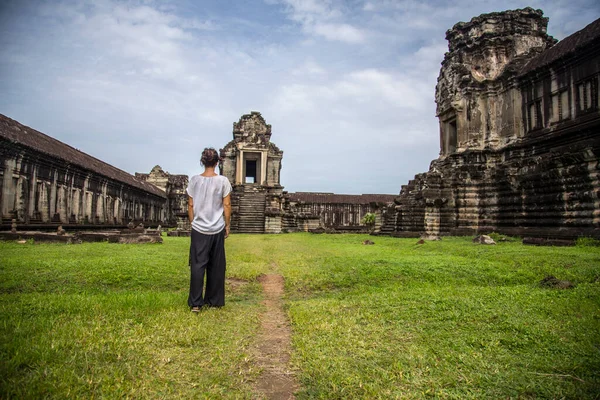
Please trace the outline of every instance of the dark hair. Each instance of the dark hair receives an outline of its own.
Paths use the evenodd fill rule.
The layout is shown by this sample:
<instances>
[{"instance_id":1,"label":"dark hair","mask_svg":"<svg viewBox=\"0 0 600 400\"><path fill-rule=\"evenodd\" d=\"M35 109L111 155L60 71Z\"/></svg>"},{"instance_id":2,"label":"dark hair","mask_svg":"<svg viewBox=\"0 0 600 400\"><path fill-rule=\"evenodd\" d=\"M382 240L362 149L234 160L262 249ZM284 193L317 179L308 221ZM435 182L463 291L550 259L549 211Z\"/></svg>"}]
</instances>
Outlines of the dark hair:
<instances>
[{"instance_id":1,"label":"dark hair","mask_svg":"<svg viewBox=\"0 0 600 400\"><path fill-rule=\"evenodd\" d=\"M219 160L219 155L215 149L213 148L205 148L202 153L201 160L200 160L203 166L208 167L214 167L218 164Z\"/></svg>"}]
</instances>

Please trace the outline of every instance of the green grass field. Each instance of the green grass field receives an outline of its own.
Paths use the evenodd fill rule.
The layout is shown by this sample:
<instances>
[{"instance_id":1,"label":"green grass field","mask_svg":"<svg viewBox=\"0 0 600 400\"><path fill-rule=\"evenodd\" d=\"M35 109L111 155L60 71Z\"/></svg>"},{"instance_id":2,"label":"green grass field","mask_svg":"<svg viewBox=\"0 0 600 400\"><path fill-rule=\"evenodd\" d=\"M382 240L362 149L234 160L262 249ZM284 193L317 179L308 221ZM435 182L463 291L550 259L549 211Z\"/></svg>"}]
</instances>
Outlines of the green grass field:
<instances>
[{"instance_id":1,"label":"green grass field","mask_svg":"<svg viewBox=\"0 0 600 400\"><path fill-rule=\"evenodd\" d=\"M292 364L300 384L299 399L398 398L548 398L587 399L600 398L600 247L582 245L570 248L528 247L516 241L487 246L472 244L470 238L448 238L415 246L416 239L370 238L376 245L362 246L367 235L331 235L287 234L283 235L232 235L227 241L228 273L227 304L223 309L205 311L197 315L190 313L186 304L189 279L187 263L189 239L165 237L163 245L125 245L102 243L74 245L0 243L0 398L253 398L253 384L259 373L250 350L260 328L259 317L263 310L261 286L256 279L263 273L278 272L286 278L285 308L292 326ZM567 290L541 288L538 282L548 275L573 282L577 287Z\"/></svg>"}]
</instances>

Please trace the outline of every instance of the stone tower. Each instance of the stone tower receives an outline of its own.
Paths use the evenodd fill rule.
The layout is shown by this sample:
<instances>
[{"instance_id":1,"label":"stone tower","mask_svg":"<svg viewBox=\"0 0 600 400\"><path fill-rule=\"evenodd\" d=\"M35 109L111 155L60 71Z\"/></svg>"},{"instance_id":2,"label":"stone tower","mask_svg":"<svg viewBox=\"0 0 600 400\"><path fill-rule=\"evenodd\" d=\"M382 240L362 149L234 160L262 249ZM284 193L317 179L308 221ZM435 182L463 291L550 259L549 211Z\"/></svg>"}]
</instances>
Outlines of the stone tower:
<instances>
[{"instance_id":1,"label":"stone tower","mask_svg":"<svg viewBox=\"0 0 600 400\"><path fill-rule=\"evenodd\" d=\"M446 33L449 49L443 60L435 95L440 128L440 157L431 162L429 170L403 185L394 207L389 210L380 232L397 236L417 236L423 233L437 235L466 235L495 232L524 237L571 239L581 236L600 237L600 60L600 18L559 42L546 34L547 21L541 10L526 8L479 15L468 22L458 23Z\"/></svg>"},{"instance_id":2,"label":"stone tower","mask_svg":"<svg viewBox=\"0 0 600 400\"><path fill-rule=\"evenodd\" d=\"M221 174L228 178L233 187L232 200L232 231L244 233L278 233L282 231L283 206L283 188L280 184L280 172L283 153L271 140L271 128L259 112L254 111L249 114L243 115L237 123L233 122L233 139L220 152L221 161L219 166Z\"/></svg>"},{"instance_id":3,"label":"stone tower","mask_svg":"<svg viewBox=\"0 0 600 400\"><path fill-rule=\"evenodd\" d=\"M150 183L165 192L167 197L166 212L164 223L170 226L176 226L183 229L190 229L187 212L187 202L188 196L186 190L188 183L188 175L179 175L167 173L157 164L148 174L144 173L135 173L135 177L140 180Z\"/></svg>"},{"instance_id":4,"label":"stone tower","mask_svg":"<svg viewBox=\"0 0 600 400\"><path fill-rule=\"evenodd\" d=\"M510 90L514 87L516 75L528 61L556 43L555 39L547 35L546 30L548 18L543 17L542 11L529 8L484 14L474 18L468 22L459 22L446 33L449 50L445 55L438 80L435 96L440 127L440 156L444 157L455 152L488 148L495 149L523 136L521 99Z\"/></svg>"}]
</instances>

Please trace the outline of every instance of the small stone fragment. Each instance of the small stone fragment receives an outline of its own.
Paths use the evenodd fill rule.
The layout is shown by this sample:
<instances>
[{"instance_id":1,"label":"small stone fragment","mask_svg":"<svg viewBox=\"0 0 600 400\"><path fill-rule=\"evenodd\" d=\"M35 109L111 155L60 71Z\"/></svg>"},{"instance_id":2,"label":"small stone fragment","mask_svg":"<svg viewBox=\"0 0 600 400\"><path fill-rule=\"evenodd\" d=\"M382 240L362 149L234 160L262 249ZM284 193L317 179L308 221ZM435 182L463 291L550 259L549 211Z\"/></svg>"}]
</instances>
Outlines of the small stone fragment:
<instances>
[{"instance_id":1,"label":"small stone fragment","mask_svg":"<svg viewBox=\"0 0 600 400\"><path fill-rule=\"evenodd\" d=\"M476 243L490 245L495 245L496 243L490 236L486 235L478 235L473 239L473 243Z\"/></svg>"}]
</instances>

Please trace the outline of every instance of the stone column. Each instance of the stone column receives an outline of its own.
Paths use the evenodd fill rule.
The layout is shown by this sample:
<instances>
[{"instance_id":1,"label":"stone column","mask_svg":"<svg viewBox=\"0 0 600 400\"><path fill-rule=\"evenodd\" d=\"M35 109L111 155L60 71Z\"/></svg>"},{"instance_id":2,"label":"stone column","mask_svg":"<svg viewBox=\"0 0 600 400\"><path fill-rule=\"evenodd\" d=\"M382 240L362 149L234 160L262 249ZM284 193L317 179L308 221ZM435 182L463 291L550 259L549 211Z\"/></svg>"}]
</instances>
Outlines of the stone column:
<instances>
[{"instance_id":1,"label":"stone column","mask_svg":"<svg viewBox=\"0 0 600 400\"><path fill-rule=\"evenodd\" d=\"M120 200L118 197L114 199L113 206L113 211L114 219L117 224L121 224L120 205Z\"/></svg>"},{"instance_id":2,"label":"stone column","mask_svg":"<svg viewBox=\"0 0 600 400\"><path fill-rule=\"evenodd\" d=\"M102 216L100 220L101 224L102 223L112 222L109 219L110 215L109 206L109 200L107 192L107 188L108 182L104 181L101 188L101 194Z\"/></svg>"},{"instance_id":3,"label":"stone column","mask_svg":"<svg viewBox=\"0 0 600 400\"><path fill-rule=\"evenodd\" d=\"M61 185L58 189L57 198L57 206L58 210L57 211L59 215L60 221L62 223L68 223L67 209L66 205L67 201L66 200L65 187Z\"/></svg>"},{"instance_id":4,"label":"stone column","mask_svg":"<svg viewBox=\"0 0 600 400\"><path fill-rule=\"evenodd\" d=\"M267 150L263 150L260 154L261 154L261 160L260 179L258 183L258 184L262 185L267 184Z\"/></svg>"},{"instance_id":5,"label":"stone column","mask_svg":"<svg viewBox=\"0 0 600 400\"><path fill-rule=\"evenodd\" d=\"M80 215L81 205L81 194L80 196L81 191L78 189L73 188L71 192L72 194L72 198L71 203L72 205L71 212L75 217L75 223L79 223L81 219Z\"/></svg>"},{"instance_id":6,"label":"stone column","mask_svg":"<svg viewBox=\"0 0 600 400\"><path fill-rule=\"evenodd\" d=\"M111 196L107 196L105 200L106 208L105 212L106 216L106 222L110 224L114 224L114 219L113 208L114 210L113 204L114 200Z\"/></svg>"},{"instance_id":7,"label":"stone column","mask_svg":"<svg viewBox=\"0 0 600 400\"><path fill-rule=\"evenodd\" d=\"M12 211L14 210L15 196L15 192L13 180L13 172L16 166L16 159L7 159L5 162L3 175L2 190L2 217L13 219Z\"/></svg>"},{"instance_id":8,"label":"stone column","mask_svg":"<svg viewBox=\"0 0 600 400\"><path fill-rule=\"evenodd\" d=\"M31 175L29 185L29 192L28 215L28 219L33 217L36 207L35 201L36 203L37 181L37 165L31 162L30 166L31 170Z\"/></svg>"},{"instance_id":9,"label":"stone column","mask_svg":"<svg viewBox=\"0 0 600 400\"><path fill-rule=\"evenodd\" d=\"M89 221L91 217L91 205L90 203L91 199L88 193L89 184L90 176L86 175L83 185L81 189L82 202L81 206L82 214L82 221L88 220Z\"/></svg>"},{"instance_id":10,"label":"stone column","mask_svg":"<svg viewBox=\"0 0 600 400\"><path fill-rule=\"evenodd\" d=\"M235 184L240 184L244 182L243 171L244 167L244 163L243 150L239 150L238 155L237 153L236 168L236 175Z\"/></svg>"},{"instance_id":11,"label":"stone column","mask_svg":"<svg viewBox=\"0 0 600 400\"><path fill-rule=\"evenodd\" d=\"M84 197L85 197L85 211L84 220L87 218L88 223L93 223L92 206L93 196L92 192L90 192L86 190Z\"/></svg>"},{"instance_id":12,"label":"stone column","mask_svg":"<svg viewBox=\"0 0 600 400\"><path fill-rule=\"evenodd\" d=\"M26 194L27 190L27 179L22 176L17 177L12 179L16 179L15 208L15 216L18 222L26 222L27 202Z\"/></svg>"},{"instance_id":13,"label":"stone column","mask_svg":"<svg viewBox=\"0 0 600 400\"><path fill-rule=\"evenodd\" d=\"M50 193L49 206L49 216L51 221L57 212L57 179L58 171L54 168L52 172L52 179L50 188L49 193Z\"/></svg>"},{"instance_id":14,"label":"stone column","mask_svg":"<svg viewBox=\"0 0 600 400\"><path fill-rule=\"evenodd\" d=\"M39 210L41 217L42 222L46 223L50 221L49 195L49 191L50 183L43 181L42 182L41 186Z\"/></svg>"}]
</instances>

